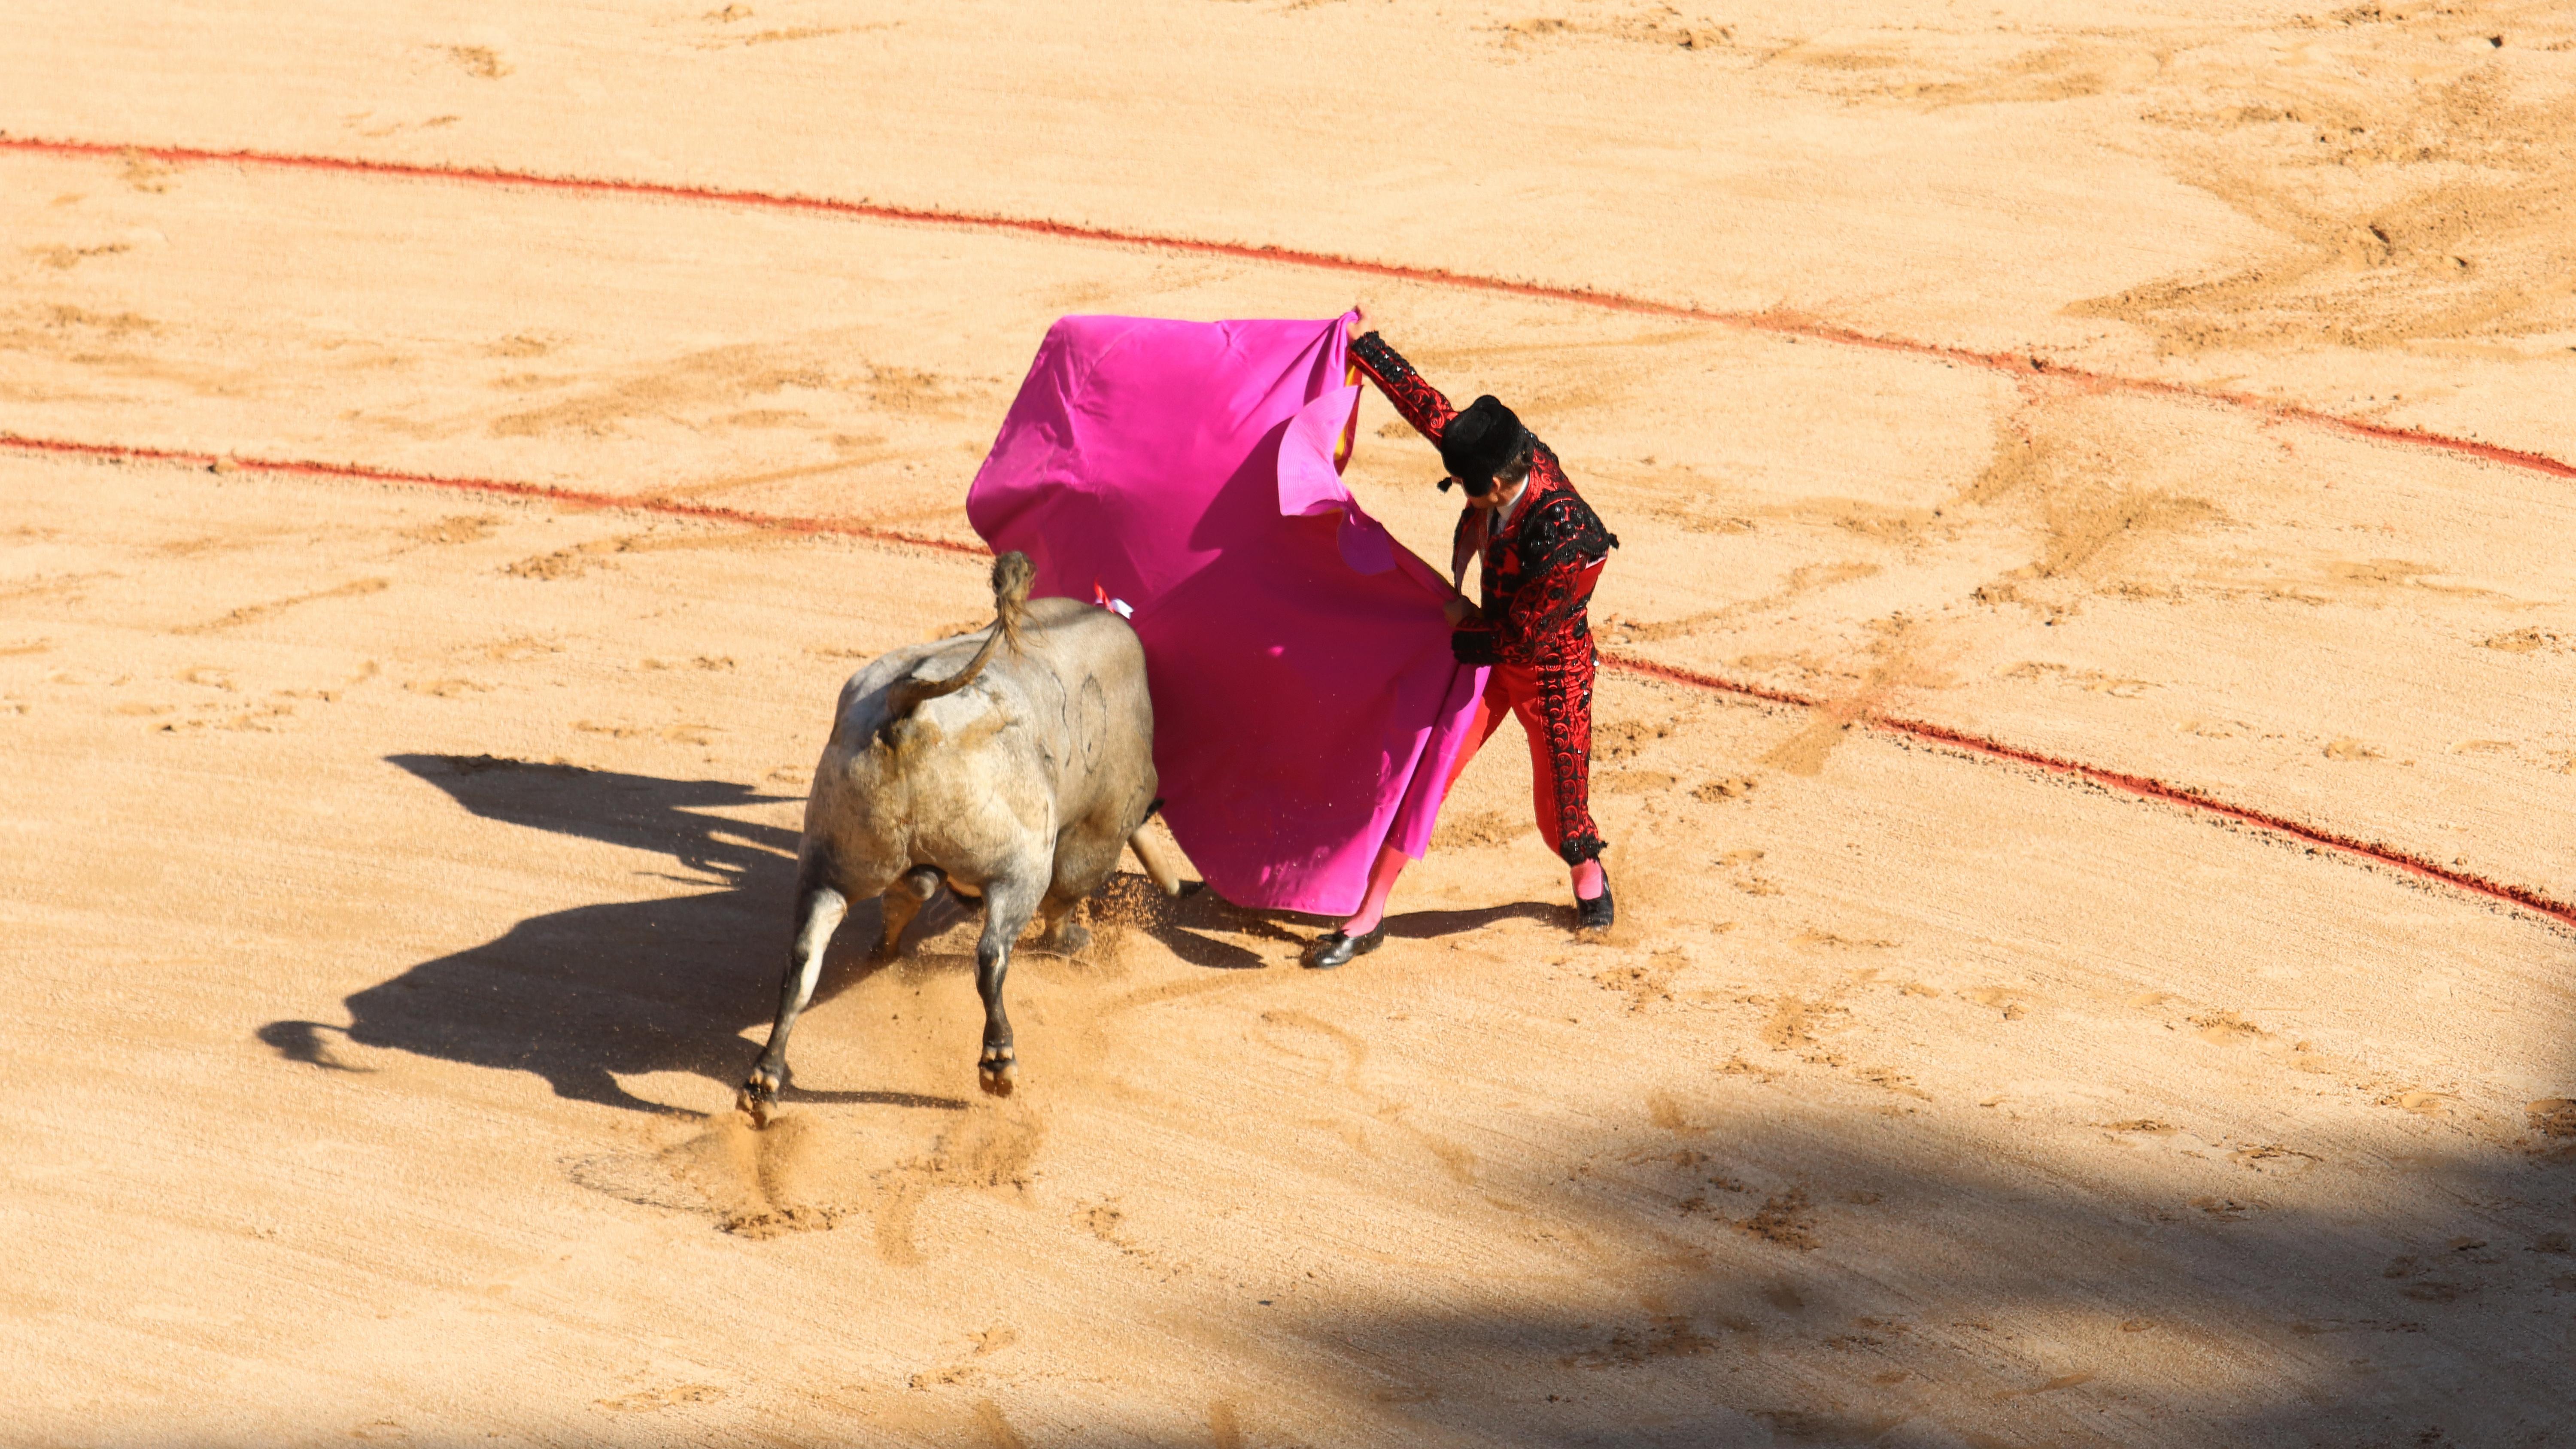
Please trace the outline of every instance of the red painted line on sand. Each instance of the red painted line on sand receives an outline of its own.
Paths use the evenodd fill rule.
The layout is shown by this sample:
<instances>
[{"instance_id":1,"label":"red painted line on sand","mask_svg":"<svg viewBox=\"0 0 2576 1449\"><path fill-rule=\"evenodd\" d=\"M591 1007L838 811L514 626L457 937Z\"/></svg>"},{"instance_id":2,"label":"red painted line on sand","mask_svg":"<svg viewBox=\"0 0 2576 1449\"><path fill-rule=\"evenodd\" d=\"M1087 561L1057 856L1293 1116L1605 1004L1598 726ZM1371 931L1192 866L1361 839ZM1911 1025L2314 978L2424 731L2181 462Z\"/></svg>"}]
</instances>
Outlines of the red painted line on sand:
<instances>
[{"instance_id":1,"label":"red painted line on sand","mask_svg":"<svg viewBox=\"0 0 2576 1449\"><path fill-rule=\"evenodd\" d=\"M0 431L0 448L46 455L232 468L293 476L332 478L487 494L606 510L642 512L784 532L845 536L975 557L990 556L984 545L891 531L844 520L782 516L675 500L625 496L509 480L426 474L351 464L219 455L206 452L39 438ZM2576 906L2556 901L2533 890L2448 868L2394 847L2363 841L2147 777L2066 760L1925 722L1864 715L1863 722L1877 728L2085 779L2105 787L2182 806L2376 861L2459 889L2522 907L2576 928ZM1814 697L1606 652L1599 657L1606 668L1747 698L1811 710L1825 703Z\"/></svg>"},{"instance_id":2,"label":"red painted line on sand","mask_svg":"<svg viewBox=\"0 0 2576 1449\"><path fill-rule=\"evenodd\" d=\"M2535 452L2334 414L2236 391L2059 366L2033 354L1992 352L1862 332L1781 313L1716 310L1578 287L1563 287L1295 249L1177 237L1052 221L714 187L278 152L141 146L0 136L0 150L81 157L141 156L169 164L216 163L682 200L1031 235L1301 266L1721 325L1924 357L2020 375L2047 374L2090 388L2218 404L2390 444L2422 447L2574 480L2576 464ZM2371 860L2576 925L2576 908L2526 888L2451 869L2387 845L2357 839L2146 777L2061 759L1925 722L1871 717L1869 725L2076 777L2134 795L2174 803ZM982 547L838 520L784 517L677 500L629 497L505 480L441 476L312 461L231 458L233 466L262 471L443 488L809 533L844 535L980 557ZM1621 656L1603 655L1607 667L1743 697L1813 709L1814 698ZM0 445L28 451L213 465L214 454L41 439L0 432Z\"/></svg>"},{"instance_id":3,"label":"red painted line on sand","mask_svg":"<svg viewBox=\"0 0 2576 1449\"><path fill-rule=\"evenodd\" d=\"M1708 690L1733 694L1779 704L1809 709L1818 707L1824 702L1809 695L1740 682L1628 656L1616 655L1604 651L1598 653L1599 663L1605 667Z\"/></svg>"},{"instance_id":4,"label":"red painted line on sand","mask_svg":"<svg viewBox=\"0 0 2576 1449\"><path fill-rule=\"evenodd\" d=\"M1928 358L2027 377L2050 375L2093 390L2206 402L2388 444L2426 448L2561 478L2576 479L2576 464L2542 453L2326 412L2238 391L2063 366L2027 352L1995 352L1858 331L1785 313L1730 311L1648 299L1589 288L1551 285L1297 249L1180 237L1038 219L695 185L242 149L218 150L0 136L0 151L83 157L138 156L169 164L209 163L519 187L585 194L648 197L1047 237L1282 264L1702 322Z\"/></svg>"},{"instance_id":5,"label":"red painted line on sand","mask_svg":"<svg viewBox=\"0 0 2576 1449\"><path fill-rule=\"evenodd\" d=\"M980 557L990 552L981 545L881 528L848 520L775 515L653 496L627 496L502 479L427 474L352 464L225 455L194 451L40 438L0 431L0 447L25 452L120 460L148 461L433 488L731 524L779 532L841 536Z\"/></svg>"},{"instance_id":6,"label":"red painted line on sand","mask_svg":"<svg viewBox=\"0 0 2576 1449\"><path fill-rule=\"evenodd\" d=\"M2079 778L2121 792L2178 805L2384 864L2411 874L2532 911L2576 928L2576 907L2527 888L2444 866L2385 843L2366 841L2258 809L2232 804L2190 787L2172 785L2153 778L2059 758L1932 723L1889 717L1865 716L1860 720L1871 727ZM1603 653L1601 664L1616 670L1780 704L1814 708L1823 702L1797 693L1748 684L1639 659Z\"/></svg>"}]
</instances>

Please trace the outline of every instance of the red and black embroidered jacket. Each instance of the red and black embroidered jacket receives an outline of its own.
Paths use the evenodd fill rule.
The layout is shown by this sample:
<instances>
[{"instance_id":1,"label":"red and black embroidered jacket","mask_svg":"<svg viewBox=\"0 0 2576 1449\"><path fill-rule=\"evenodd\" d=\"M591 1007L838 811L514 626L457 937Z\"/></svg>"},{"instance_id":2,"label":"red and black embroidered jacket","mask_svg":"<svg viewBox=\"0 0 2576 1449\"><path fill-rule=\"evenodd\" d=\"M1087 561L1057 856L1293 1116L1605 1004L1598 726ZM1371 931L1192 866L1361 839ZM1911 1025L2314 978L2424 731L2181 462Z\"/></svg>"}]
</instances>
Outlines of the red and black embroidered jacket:
<instances>
[{"instance_id":1,"label":"red and black embroidered jacket","mask_svg":"<svg viewBox=\"0 0 2576 1449\"><path fill-rule=\"evenodd\" d=\"M1453 578L1462 579L1467 559L1481 555L1482 618L1460 629L1459 657L1466 662L1529 665L1564 657L1588 640L1588 599L1598 566L1619 543L1569 481L1553 451L1534 439L1532 464L1523 492L1498 536L1487 536L1493 512L1470 507L1462 511L1453 540ZM1376 383L1408 423L1437 445L1456 409L1373 331L1351 342L1350 357Z\"/></svg>"}]
</instances>

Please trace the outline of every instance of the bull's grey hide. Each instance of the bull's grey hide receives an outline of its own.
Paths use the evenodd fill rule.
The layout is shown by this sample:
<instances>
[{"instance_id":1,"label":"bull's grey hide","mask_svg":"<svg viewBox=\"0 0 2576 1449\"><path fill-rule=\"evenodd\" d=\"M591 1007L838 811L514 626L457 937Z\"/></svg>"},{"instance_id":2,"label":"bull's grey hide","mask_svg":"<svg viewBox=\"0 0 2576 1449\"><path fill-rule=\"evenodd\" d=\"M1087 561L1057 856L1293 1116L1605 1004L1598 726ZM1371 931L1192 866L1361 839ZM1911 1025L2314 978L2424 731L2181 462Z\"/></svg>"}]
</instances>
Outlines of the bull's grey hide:
<instances>
[{"instance_id":1,"label":"bull's grey hide","mask_svg":"<svg viewBox=\"0 0 2576 1449\"><path fill-rule=\"evenodd\" d=\"M1011 948L1033 918L1043 918L1042 948L1072 953L1087 939L1072 911L1105 884L1156 800L1151 711L1142 647L1127 622L1111 611L1065 599L1026 600L1031 570L1024 555L1011 552L994 565L997 620L987 632L891 650L845 684L809 798L796 896L797 929L769 1042L739 1094L741 1107L764 1120L785 1080L788 1035L814 990L826 946L852 900L883 896L881 955L892 955L902 930L943 884L983 900L987 919L977 948L978 988L987 1013L978 1076L985 1092L1007 1096L1016 1082L1012 1032L1002 1002ZM1167 890L1175 879L1142 836L1139 854Z\"/></svg>"}]
</instances>

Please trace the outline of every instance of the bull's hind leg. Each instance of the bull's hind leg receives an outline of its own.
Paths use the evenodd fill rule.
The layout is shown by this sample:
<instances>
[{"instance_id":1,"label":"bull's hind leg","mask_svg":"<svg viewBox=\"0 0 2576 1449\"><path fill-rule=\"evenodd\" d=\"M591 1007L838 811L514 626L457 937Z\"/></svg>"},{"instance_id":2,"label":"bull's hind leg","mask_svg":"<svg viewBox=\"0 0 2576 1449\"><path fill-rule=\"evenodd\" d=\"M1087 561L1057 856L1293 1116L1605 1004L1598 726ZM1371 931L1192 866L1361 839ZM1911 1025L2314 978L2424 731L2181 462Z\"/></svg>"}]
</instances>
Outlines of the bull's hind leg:
<instances>
[{"instance_id":1,"label":"bull's hind leg","mask_svg":"<svg viewBox=\"0 0 2576 1449\"><path fill-rule=\"evenodd\" d=\"M841 891L808 876L801 879L797 899L798 929L782 984L779 1010L765 1048L737 1096L737 1107L764 1125L787 1076L786 1052L789 1036L800 1013L809 1003L817 985L826 948L847 911L848 897Z\"/></svg>"},{"instance_id":2,"label":"bull's hind leg","mask_svg":"<svg viewBox=\"0 0 2576 1449\"><path fill-rule=\"evenodd\" d=\"M1090 944L1090 932L1075 918L1078 907L1105 886L1115 871L1126 837L1079 826L1058 840L1049 890L1038 908L1044 928L1037 947L1052 954L1074 956Z\"/></svg>"},{"instance_id":3,"label":"bull's hind leg","mask_svg":"<svg viewBox=\"0 0 2576 1449\"><path fill-rule=\"evenodd\" d=\"M986 892L987 921L977 947L977 987L987 1013L978 1070L980 1088L990 1096L1009 1096L1015 1088L1016 1072L1013 1036L1002 998L1012 948L1033 917L1040 889L1035 883L1012 880L991 881Z\"/></svg>"},{"instance_id":4,"label":"bull's hind leg","mask_svg":"<svg viewBox=\"0 0 2576 1449\"><path fill-rule=\"evenodd\" d=\"M882 896L883 932L875 953L878 959L889 960L897 955L901 937L923 906L938 893L944 874L933 866L917 866L899 878Z\"/></svg>"},{"instance_id":5,"label":"bull's hind leg","mask_svg":"<svg viewBox=\"0 0 2576 1449\"><path fill-rule=\"evenodd\" d=\"M1073 957L1089 946L1092 934L1076 918L1081 899L1061 897L1051 893L1041 904L1038 913L1043 927L1034 948L1050 954Z\"/></svg>"}]
</instances>

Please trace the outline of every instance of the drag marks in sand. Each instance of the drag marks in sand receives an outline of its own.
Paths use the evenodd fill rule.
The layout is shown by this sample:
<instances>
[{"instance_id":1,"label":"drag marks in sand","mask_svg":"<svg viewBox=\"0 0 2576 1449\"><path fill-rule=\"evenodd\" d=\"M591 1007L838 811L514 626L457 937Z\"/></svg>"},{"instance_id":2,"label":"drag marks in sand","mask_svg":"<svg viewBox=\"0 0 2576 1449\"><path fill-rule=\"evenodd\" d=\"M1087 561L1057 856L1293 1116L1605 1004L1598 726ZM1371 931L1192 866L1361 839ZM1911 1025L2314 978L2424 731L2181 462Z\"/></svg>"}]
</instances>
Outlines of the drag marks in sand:
<instances>
[{"instance_id":1,"label":"drag marks in sand","mask_svg":"<svg viewBox=\"0 0 2576 1449\"><path fill-rule=\"evenodd\" d=\"M2576 40L2564 17L2531 6L2428 7L2408 24L2374 13L2360 28L2323 36L2306 64L2253 66L2232 46L2180 60L2174 78L2187 89L2155 112L2178 170L2283 239L2281 250L2234 271L2158 282L2078 305L2074 312L2146 326L2173 350L2278 347L2289 342L2379 349L2468 339L2507 347L2576 325L2576 304L2565 285L2576 183L2564 97L2517 85L2455 27L2485 12L2515 31L2514 44ZM2407 55L2414 73L2397 85L2365 79L2335 62L2375 51ZM2221 104L2192 71L2226 74L2230 98Z\"/></svg>"}]
</instances>

